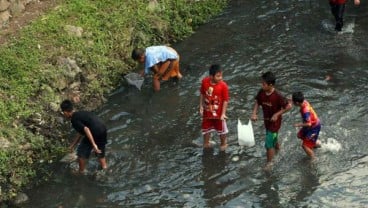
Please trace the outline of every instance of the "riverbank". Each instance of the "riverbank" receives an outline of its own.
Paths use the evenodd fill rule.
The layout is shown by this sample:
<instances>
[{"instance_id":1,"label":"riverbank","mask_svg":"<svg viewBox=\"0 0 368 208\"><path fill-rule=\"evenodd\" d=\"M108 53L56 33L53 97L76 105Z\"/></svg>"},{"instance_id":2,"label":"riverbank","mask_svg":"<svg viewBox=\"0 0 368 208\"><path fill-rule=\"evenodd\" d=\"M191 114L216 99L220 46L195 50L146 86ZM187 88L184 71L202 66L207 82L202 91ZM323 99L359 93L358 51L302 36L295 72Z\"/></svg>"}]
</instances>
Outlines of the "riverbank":
<instances>
[{"instance_id":1,"label":"riverbank","mask_svg":"<svg viewBox=\"0 0 368 208\"><path fill-rule=\"evenodd\" d=\"M0 105L0 189L0 201L4 202L15 198L21 189L38 184L53 174L49 172L51 166L55 164L66 151L69 141L68 123L64 121L59 112L59 103L66 98L74 101L79 108L94 110L104 102L107 94L121 84L122 76L135 68L135 63L130 59L131 50L136 47L144 47L157 44L169 44L180 40L192 34L196 27L220 12L226 5L226 0L200 1L183 0L158 2L153 0L148 3L144 0L124 1L113 1L69 0L61 3L19 31L0 46L0 84L0 96L2 101Z\"/></svg>"}]
</instances>

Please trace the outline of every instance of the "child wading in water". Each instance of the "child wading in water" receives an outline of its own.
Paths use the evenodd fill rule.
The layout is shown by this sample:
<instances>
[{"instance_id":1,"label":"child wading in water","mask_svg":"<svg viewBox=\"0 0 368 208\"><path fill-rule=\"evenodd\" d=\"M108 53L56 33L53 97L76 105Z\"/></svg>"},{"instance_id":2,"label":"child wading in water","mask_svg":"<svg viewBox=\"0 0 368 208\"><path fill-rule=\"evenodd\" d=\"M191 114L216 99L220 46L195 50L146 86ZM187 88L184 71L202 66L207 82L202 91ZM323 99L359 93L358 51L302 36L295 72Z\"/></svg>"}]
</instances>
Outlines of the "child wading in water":
<instances>
[{"instance_id":1,"label":"child wading in water","mask_svg":"<svg viewBox=\"0 0 368 208\"><path fill-rule=\"evenodd\" d=\"M275 149L278 150L279 148L278 136L278 132L281 126L282 119L282 115L286 112L291 109L291 103L275 89L275 85L276 79L275 75L271 72L267 72L262 75L262 88L258 93L255 98L255 102L251 119L255 122L258 118L257 113L260 106L262 107L264 123L266 130L265 146L267 155L267 164L265 168L267 169L271 167L273 158L275 153Z\"/></svg>"},{"instance_id":2,"label":"child wading in water","mask_svg":"<svg viewBox=\"0 0 368 208\"><path fill-rule=\"evenodd\" d=\"M227 124L225 119L227 118L226 113L229 100L229 92L227 84L222 80L223 76L221 67L218 65L212 65L209 70L209 76L205 77L202 81L200 89L200 98L199 109L202 116L202 132L204 139L203 148L211 148L210 141L210 135L212 131L216 131L220 138L221 145L220 146L220 150L224 152L227 147L227 142L226 135L228 132Z\"/></svg>"},{"instance_id":3,"label":"child wading in water","mask_svg":"<svg viewBox=\"0 0 368 208\"><path fill-rule=\"evenodd\" d=\"M296 127L302 127L297 134L298 138L302 139L302 147L308 156L313 160L315 159L315 155L313 149L320 146L320 142L318 138L321 127L320 121L316 113L308 101L304 99L304 96L302 92L296 92L292 94L292 100L295 105L300 107L300 112L302 119L302 123L297 123L293 125Z\"/></svg>"},{"instance_id":4,"label":"child wading in water","mask_svg":"<svg viewBox=\"0 0 368 208\"><path fill-rule=\"evenodd\" d=\"M166 46L151 46L144 49L142 48L137 48L132 51L132 58L140 63L144 64L144 69L141 73L142 76L151 72L153 73L153 83L152 81L154 91L156 92L160 91L161 81L166 81L172 78L178 80L182 78L182 74L180 72L179 63L180 57L176 50L170 47Z\"/></svg>"},{"instance_id":5,"label":"child wading in water","mask_svg":"<svg viewBox=\"0 0 368 208\"><path fill-rule=\"evenodd\" d=\"M105 148L107 141L107 129L104 123L95 115L91 112L85 111L75 111L72 102L69 100L64 100L60 105L62 113L64 117L70 120L73 128L78 132L74 140L70 146L70 151L73 151L75 146L79 143L77 150L78 161L79 165L79 173L84 173L86 167L87 161L90 155L92 150L95 152L101 166L101 168L105 170L107 166L105 155Z\"/></svg>"}]
</instances>

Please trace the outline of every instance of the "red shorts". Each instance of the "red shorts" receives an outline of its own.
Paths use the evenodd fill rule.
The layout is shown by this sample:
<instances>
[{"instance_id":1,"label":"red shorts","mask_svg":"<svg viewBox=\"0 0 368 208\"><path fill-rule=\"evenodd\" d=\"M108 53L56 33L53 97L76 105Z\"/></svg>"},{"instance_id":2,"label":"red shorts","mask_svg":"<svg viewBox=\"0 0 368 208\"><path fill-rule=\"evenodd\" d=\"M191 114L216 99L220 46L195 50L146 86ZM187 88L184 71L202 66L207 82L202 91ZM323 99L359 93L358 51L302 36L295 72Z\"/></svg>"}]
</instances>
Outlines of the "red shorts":
<instances>
[{"instance_id":1,"label":"red shorts","mask_svg":"<svg viewBox=\"0 0 368 208\"><path fill-rule=\"evenodd\" d=\"M228 129L227 127L226 120L214 119L203 119L202 122L202 134L206 134L212 132L212 131L216 131L219 135L226 134L228 133Z\"/></svg>"},{"instance_id":2,"label":"red shorts","mask_svg":"<svg viewBox=\"0 0 368 208\"><path fill-rule=\"evenodd\" d=\"M303 141L302 145L307 147L311 149L315 148L316 144L317 143L312 140L308 139L303 139Z\"/></svg>"}]
</instances>

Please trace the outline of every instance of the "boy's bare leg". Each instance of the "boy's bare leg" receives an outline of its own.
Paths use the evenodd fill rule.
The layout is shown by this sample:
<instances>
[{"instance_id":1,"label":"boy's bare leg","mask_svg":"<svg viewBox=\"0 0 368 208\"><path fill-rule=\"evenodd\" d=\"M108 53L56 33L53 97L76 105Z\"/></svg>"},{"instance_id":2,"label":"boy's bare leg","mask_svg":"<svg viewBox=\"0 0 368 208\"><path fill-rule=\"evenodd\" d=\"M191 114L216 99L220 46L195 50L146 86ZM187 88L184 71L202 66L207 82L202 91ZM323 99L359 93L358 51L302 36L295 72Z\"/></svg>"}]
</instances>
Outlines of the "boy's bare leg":
<instances>
[{"instance_id":1,"label":"boy's bare leg","mask_svg":"<svg viewBox=\"0 0 368 208\"><path fill-rule=\"evenodd\" d=\"M275 154L275 148L270 148L266 150L267 160L267 162L264 168L265 171L271 171L273 165L272 161Z\"/></svg>"},{"instance_id":2,"label":"boy's bare leg","mask_svg":"<svg viewBox=\"0 0 368 208\"><path fill-rule=\"evenodd\" d=\"M182 79L183 75L181 74L179 70L177 72L177 77L178 79Z\"/></svg>"},{"instance_id":3,"label":"boy's bare leg","mask_svg":"<svg viewBox=\"0 0 368 208\"><path fill-rule=\"evenodd\" d=\"M280 150L280 144L277 142L275 146L275 150L278 151Z\"/></svg>"},{"instance_id":4,"label":"boy's bare leg","mask_svg":"<svg viewBox=\"0 0 368 208\"><path fill-rule=\"evenodd\" d=\"M220 140L221 142L220 147L220 151L225 151L228 145L227 144L227 139L225 134L221 134L223 135L220 135Z\"/></svg>"},{"instance_id":5,"label":"boy's bare leg","mask_svg":"<svg viewBox=\"0 0 368 208\"><path fill-rule=\"evenodd\" d=\"M103 158L99 158L99 161L102 169L107 169L107 166L106 159L104 156Z\"/></svg>"},{"instance_id":6,"label":"boy's bare leg","mask_svg":"<svg viewBox=\"0 0 368 208\"><path fill-rule=\"evenodd\" d=\"M160 91L160 80L158 79L153 79L153 81L152 82L154 91L156 92Z\"/></svg>"},{"instance_id":7,"label":"boy's bare leg","mask_svg":"<svg viewBox=\"0 0 368 208\"><path fill-rule=\"evenodd\" d=\"M275 149L274 148L270 148L268 149L267 150L267 154L266 152L267 156L267 163L271 163L273 158L275 154Z\"/></svg>"},{"instance_id":8,"label":"boy's bare leg","mask_svg":"<svg viewBox=\"0 0 368 208\"><path fill-rule=\"evenodd\" d=\"M307 155L313 160L315 159L315 156L313 150L308 147L304 145L302 146Z\"/></svg>"},{"instance_id":9,"label":"boy's bare leg","mask_svg":"<svg viewBox=\"0 0 368 208\"><path fill-rule=\"evenodd\" d=\"M79 173L83 174L86 166L86 159L80 157L78 158L79 168Z\"/></svg>"},{"instance_id":10,"label":"boy's bare leg","mask_svg":"<svg viewBox=\"0 0 368 208\"><path fill-rule=\"evenodd\" d=\"M211 148L210 141L210 133L207 133L203 135L204 140L203 147L204 148Z\"/></svg>"}]
</instances>

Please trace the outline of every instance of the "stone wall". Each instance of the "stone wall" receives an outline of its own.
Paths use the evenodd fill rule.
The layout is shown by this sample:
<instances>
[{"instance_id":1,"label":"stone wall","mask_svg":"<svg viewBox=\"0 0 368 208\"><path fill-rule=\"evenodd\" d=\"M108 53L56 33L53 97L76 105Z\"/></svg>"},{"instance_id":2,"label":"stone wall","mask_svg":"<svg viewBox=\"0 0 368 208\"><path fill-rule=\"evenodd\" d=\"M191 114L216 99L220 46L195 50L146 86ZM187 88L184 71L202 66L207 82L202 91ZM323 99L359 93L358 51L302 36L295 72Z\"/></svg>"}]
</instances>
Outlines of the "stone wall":
<instances>
[{"instance_id":1,"label":"stone wall","mask_svg":"<svg viewBox=\"0 0 368 208\"><path fill-rule=\"evenodd\" d=\"M0 0L0 29L4 27L11 19L11 18L19 15L23 13L21 12L24 12L27 5L32 2L38 3L41 1L39 0Z\"/></svg>"}]
</instances>

